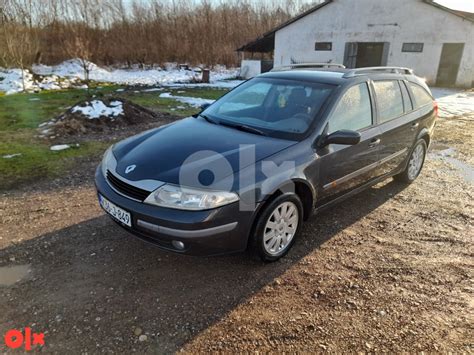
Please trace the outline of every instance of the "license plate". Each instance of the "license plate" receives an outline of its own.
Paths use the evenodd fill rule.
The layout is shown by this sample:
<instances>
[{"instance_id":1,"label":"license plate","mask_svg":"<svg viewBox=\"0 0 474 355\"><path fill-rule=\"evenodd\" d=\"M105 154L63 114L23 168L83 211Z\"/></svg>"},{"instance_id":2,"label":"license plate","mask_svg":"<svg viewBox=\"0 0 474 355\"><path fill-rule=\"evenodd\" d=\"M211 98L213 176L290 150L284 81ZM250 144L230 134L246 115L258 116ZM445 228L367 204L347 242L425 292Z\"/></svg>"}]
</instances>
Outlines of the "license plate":
<instances>
[{"instance_id":1,"label":"license plate","mask_svg":"<svg viewBox=\"0 0 474 355\"><path fill-rule=\"evenodd\" d=\"M102 208L111 216L120 222L130 227L132 226L131 221L131 214L109 201L101 195L99 193L99 202Z\"/></svg>"}]
</instances>

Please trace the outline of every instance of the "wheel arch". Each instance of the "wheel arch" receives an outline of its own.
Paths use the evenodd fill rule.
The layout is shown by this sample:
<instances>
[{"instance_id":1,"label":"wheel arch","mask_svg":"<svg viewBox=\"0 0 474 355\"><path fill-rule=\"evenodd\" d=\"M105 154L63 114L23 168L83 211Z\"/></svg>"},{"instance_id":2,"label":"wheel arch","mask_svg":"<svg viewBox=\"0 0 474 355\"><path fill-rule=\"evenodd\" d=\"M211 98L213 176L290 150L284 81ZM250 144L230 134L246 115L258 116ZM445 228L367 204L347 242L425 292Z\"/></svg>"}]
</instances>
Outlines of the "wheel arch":
<instances>
[{"instance_id":1,"label":"wheel arch","mask_svg":"<svg viewBox=\"0 0 474 355\"><path fill-rule=\"evenodd\" d=\"M303 220L306 221L311 216L314 206L316 198L316 193L314 188L306 181L300 178L296 178L282 184L272 191L271 193L267 194L267 198L260 203L255 213L252 222L252 226L248 238L250 239L254 232L258 220L267 206L276 198L281 195L288 192L288 193L293 192L299 197L303 205ZM250 243L247 241L247 248Z\"/></svg>"},{"instance_id":2,"label":"wheel arch","mask_svg":"<svg viewBox=\"0 0 474 355\"><path fill-rule=\"evenodd\" d=\"M419 139L424 139L427 145L427 148L429 148L431 142L431 138L429 132L430 131L426 128L423 128L418 134L415 144Z\"/></svg>"}]
</instances>

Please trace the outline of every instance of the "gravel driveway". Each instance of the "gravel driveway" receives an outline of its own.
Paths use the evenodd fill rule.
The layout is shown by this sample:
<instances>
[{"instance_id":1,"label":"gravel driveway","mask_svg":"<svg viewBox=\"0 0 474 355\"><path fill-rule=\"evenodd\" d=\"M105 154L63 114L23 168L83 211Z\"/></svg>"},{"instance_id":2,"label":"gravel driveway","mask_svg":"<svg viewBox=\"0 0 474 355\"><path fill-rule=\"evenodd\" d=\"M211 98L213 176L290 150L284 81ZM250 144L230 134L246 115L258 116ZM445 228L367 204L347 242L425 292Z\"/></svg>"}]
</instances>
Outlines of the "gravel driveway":
<instances>
[{"instance_id":1,"label":"gravel driveway","mask_svg":"<svg viewBox=\"0 0 474 355\"><path fill-rule=\"evenodd\" d=\"M419 179L409 187L390 181L376 186L313 218L305 225L300 239L286 258L274 264L265 264L252 260L246 254L209 258L186 257L161 251L134 238L115 225L98 207L92 179L96 161L80 163L76 173L62 179L44 182L0 194L0 279L7 274L18 276L22 280L0 286L0 333L29 326L36 332L44 332L46 344L42 351L61 353L129 352L219 351L436 351L473 352L473 282L473 209L474 192L472 181L474 127L472 117L440 120L429 158ZM1 343L0 351L8 350Z\"/></svg>"}]
</instances>

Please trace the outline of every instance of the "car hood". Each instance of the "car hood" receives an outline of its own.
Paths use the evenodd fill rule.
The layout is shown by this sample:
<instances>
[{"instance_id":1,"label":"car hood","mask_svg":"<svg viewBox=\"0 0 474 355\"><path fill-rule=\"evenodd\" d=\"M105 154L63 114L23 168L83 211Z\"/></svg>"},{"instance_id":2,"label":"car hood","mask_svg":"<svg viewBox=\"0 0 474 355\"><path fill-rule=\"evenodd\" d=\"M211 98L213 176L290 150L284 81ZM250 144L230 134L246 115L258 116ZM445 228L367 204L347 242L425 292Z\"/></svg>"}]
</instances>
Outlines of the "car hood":
<instances>
[{"instance_id":1,"label":"car hood","mask_svg":"<svg viewBox=\"0 0 474 355\"><path fill-rule=\"evenodd\" d=\"M114 154L117 160L117 167L116 172L129 180L135 181L151 179L176 184L183 183L180 173L184 165L185 176L197 175L205 169L216 169L221 172L212 178L223 178L297 143L298 142L273 138L240 131L233 128L210 123L202 119L196 119L191 117L163 127L130 138L118 143L114 148ZM187 183L183 185L193 186L192 179L186 179ZM200 184L208 185L208 182L216 183L217 181L204 182L200 179ZM131 172L130 166L136 166ZM197 182L195 186L200 186Z\"/></svg>"}]
</instances>

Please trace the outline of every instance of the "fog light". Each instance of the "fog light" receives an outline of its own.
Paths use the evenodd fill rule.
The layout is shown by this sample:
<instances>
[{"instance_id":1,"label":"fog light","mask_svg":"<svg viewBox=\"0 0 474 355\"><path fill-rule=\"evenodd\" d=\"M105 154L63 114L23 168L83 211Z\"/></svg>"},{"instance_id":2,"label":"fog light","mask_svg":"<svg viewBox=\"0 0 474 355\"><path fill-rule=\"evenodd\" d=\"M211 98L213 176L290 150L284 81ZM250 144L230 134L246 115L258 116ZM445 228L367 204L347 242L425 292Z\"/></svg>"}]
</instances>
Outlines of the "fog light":
<instances>
[{"instance_id":1,"label":"fog light","mask_svg":"<svg viewBox=\"0 0 474 355\"><path fill-rule=\"evenodd\" d=\"M172 244L175 248L179 250L183 250L185 247L184 243L180 241L176 241L174 240L173 239Z\"/></svg>"}]
</instances>

